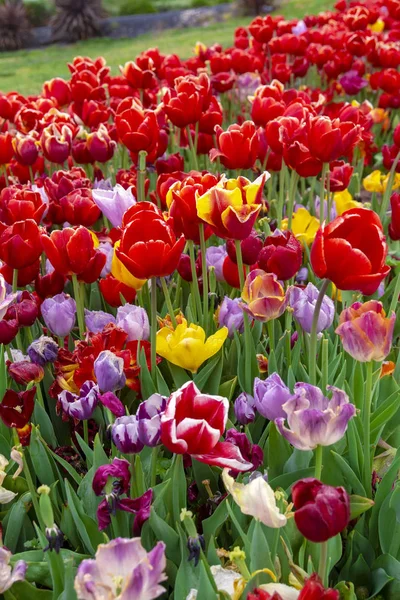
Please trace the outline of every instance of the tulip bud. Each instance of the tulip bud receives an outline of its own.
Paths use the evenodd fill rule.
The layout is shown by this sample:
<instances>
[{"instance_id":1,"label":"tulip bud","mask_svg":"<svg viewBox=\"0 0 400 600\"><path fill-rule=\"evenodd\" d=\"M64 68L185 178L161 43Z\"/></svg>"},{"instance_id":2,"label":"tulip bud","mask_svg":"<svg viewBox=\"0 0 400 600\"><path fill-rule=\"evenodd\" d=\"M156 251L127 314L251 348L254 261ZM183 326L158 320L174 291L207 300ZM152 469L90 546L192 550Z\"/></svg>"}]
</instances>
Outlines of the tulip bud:
<instances>
[{"instance_id":1,"label":"tulip bud","mask_svg":"<svg viewBox=\"0 0 400 600\"><path fill-rule=\"evenodd\" d=\"M207 268L214 267L216 277L217 281L223 282L225 280L223 272L223 264L225 259L227 255L226 246L209 246L206 250L206 254Z\"/></svg>"},{"instance_id":2,"label":"tulip bud","mask_svg":"<svg viewBox=\"0 0 400 600\"><path fill-rule=\"evenodd\" d=\"M52 272L42 276L43 275L38 274L35 280L35 290L37 294L40 298L45 298L49 297L54 296L63 292L65 285L66 281L66 277L62 274L54 270Z\"/></svg>"},{"instance_id":3,"label":"tulip bud","mask_svg":"<svg viewBox=\"0 0 400 600\"><path fill-rule=\"evenodd\" d=\"M229 337L233 337L235 331L242 334L244 327L244 321L243 310L240 304L240 298L232 299L227 296L226 295L218 311L218 321L219 327L227 326Z\"/></svg>"},{"instance_id":4,"label":"tulip bud","mask_svg":"<svg viewBox=\"0 0 400 600\"><path fill-rule=\"evenodd\" d=\"M32 166L36 161L38 157L39 151L39 145L35 138L29 135L23 136L21 134L17 134L17 135L13 140L13 146L15 154L17 160L20 164L28 166Z\"/></svg>"},{"instance_id":5,"label":"tulip bud","mask_svg":"<svg viewBox=\"0 0 400 600\"><path fill-rule=\"evenodd\" d=\"M17 321L15 319L11 320L2 319L0 322L0 343L6 345L10 343L14 339L17 334L19 329Z\"/></svg>"},{"instance_id":6,"label":"tulip bud","mask_svg":"<svg viewBox=\"0 0 400 600\"><path fill-rule=\"evenodd\" d=\"M116 323L118 327L124 330L128 335L128 341L141 340L148 340L150 333L150 325L146 310L143 308L128 303L117 309Z\"/></svg>"},{"instance_id":7,"label":"tulip bud","mask_svg":"<svg viewBox=\"0 0 400 600\"><path fill-rule=\"evenodd\" d=\"M189 255L183 254L181 254L177 268L177 270L182 279L188 282L192 282L193 278L192 277L191 263Z\"/></svg>"},{"instance_id":8,"label":"tulip bud","mask_svg":"<svg viewBox=\"0 0 400 600\"><path fill-rule=\"evenodd\" d=\"M118 450L124 454L134 454L139 452L144 448L144 443L139 438L139 424L136 415L130 415L128 416L123 416L116 419L112 426L111 433L113 442Z\"/></svg>"},{"instance_id":9,"label":"tulip bud","mask_svg":"<svg viewBox=\"0 0 400 600\"><path fill-rule=\"evenodd\" d=\"M44 372L43 367L26 360L21 361L8 364L8 372L11 377L14 381L20 385L26 385L32 382L38 383L44 378Z\"/></svg>"},{"instance_id":10,"label":"tulip bud","mask_svg":"<svg viewBox=\"0 0 400 600\"><path fill-rule=\"evenodd\" d=\"M292 395L289 389L284 383L278 373L272 373L266 380L262 380L257 377L254 381L254 407L263 417L273 421L277 418L286 416L286 414L282 407L292 396Z\"/></svg>"},{"instance_id":11,"label":"tulip bud","mask_svg":"<svg viewBox=\"0 0 400 600\"><path fill-rule=\"evenodd\" d=\"M125 386L126 378L124 371L124 362L123 358L118 356L109 350L101 351L94 363L94 371L99 387L102 392L114 391L122 388Z\"/></svg>"},{"instance_id":12,"label":"tulip bud","mask_svg":"<svg viewBox=\"0 0 400 600\"><path fill-rule=\"evenodd\" d=\"M356 495L350 495L350 520L354 520L367 511L373 507L375 503L371 499Z\"/></svg>"},{"instance_id":13,"label":"tulip bud","mask_svg":"<svg viewBox=\"0 0 400 600\"><path fill-rule=\"evenodd\" d=\"M257 262L257 259L261 250L263 246L263 242L256 232L252 230L251 234L240 242L242 254L242 260L245 265L252 265ZM234 263L237 263L236 251L235 244L234 240L227 240L226 244L226 248L228 255Z\"/></svg>"},{"instance_id":14,"label":"tulip bud","mask_svg":"<svg viewBox=\"0 0 400 600\"><path fill-rule=\"evenodd\" d=\"M254 401L253 397L246 393L242 392L235 401L234 406L234 410L237 421L242 425L245 425L254 421L255 419Z\"/></svg>"},{"instance_id":15,"label":"tulip bud","mask_svg":"<svg viewBox=\"0 0 400 600\"><path fill-rule=\"evenodd\" d=\"M39 501L40 514L46 527L51 528L54 524L54 515L50 498L50 488L46 485L42 485L36 490L40 496Z\"/></svg>"},{"instance_id":16,"label":"tulip bud","mask_svg":"<svg viewBox=\"0 0 400 600\"><path fill-rule=\"evenodd\" d=\"M310 282L304 290L294 286L289 288L289 304L293 311L293 315L295 319L300 325L305 332L311 333L313 317L319 293L318 289ZM335 307L333 301L326 294L323 298L317 324L317 334L328 328L332 325L335 313Z\"/></svg>"}]
</instances>

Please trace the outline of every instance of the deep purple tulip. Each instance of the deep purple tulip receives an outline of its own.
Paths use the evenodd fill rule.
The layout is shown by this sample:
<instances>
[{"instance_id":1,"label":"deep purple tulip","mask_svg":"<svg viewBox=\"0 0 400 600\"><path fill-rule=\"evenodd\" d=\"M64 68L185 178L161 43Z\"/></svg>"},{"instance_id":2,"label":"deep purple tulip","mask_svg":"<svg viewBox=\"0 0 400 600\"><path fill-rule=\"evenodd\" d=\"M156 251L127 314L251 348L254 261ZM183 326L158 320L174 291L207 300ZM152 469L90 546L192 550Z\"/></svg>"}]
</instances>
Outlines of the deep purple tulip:
<instances>
[{"instance_id":1,"label":"deep purple tulip","mask_svg":"<svg viewBox=\"0 0 400 600\"><path fill-rule=\"evenodd\" d=\"M54 335L61 337L68 336L75 324L76 314L76 303L74 299L63 292L50 298L45 299L41 305L41 312L46 325Z\"/></svg>"},{"instance_id":2,"label":"deep purple tulip","mask_svg":"<svg viewBox=\"0 0 400 600\"><path fill-rule=\"evenodd\" d=\"M58 397L62 409L65 414L70 417L79 420L85 420L90 419L98 403L99 389L97 385L92 381L86 381L81 388L79 395L66 390L63 390Z\"/></svg>"},{"instance_id":3,"label":"deep purple tulip","mask_svg":"<svg viewBox=\"0 0 400 600\"><path fill-rule=\"evenodd\" d=\"M232 299L226 296L220 306L218 314L218 319L219 327L227 326L229 337L233 337L235 331L242 334L244 327L244 321L243 310L240 305L241 299L239 298Z\"/></svg>"},{"instance_id":4,"label":"deep purple tulip","mask_svg":"<svg viewBox=\"0 0 400 600\"><path fill-rule=\"evenodd\" d=\"M328 390L332 392L332 397L329 401L318 387L305 383L297 383L293 394L287 402L282 407L290 429L285 426L285 418L276 418L275 424L282 435L296 448L300 450L312 450L319 446L330 446L340 440L346 431L349 420L356 415L356 407L350 403L347 395L344 391L329 385Z\"/></svg>"},{"instance_id":5,"label":"deep purple tulip","mask_svg":"<svg viewBox=\"0 0 400 600\"><path fill-rule=\"evenodd\" d=\"M357 95L362 89L368 85L368 81L360 76L356 70L350 70L339 78L339 82L342 87L347 95Z\"/></svg>"},{"instance_id":6,"label":"deep purple tulip","mask_svg":"<svg viewBox=\"0 0 400 600\"><path fill-rule=\"evenodd\" d=\"M146 310L141 307L127 303L123 306L119 307L117 311L116 323L118 327L124 330L128 335L128 341L143 340L148 340L150 333L150 328L148 316Z\"/></svg>"},{"instance_id":7,"label":"deep purple tulip","mask_svg":"<svg viewBox=\"0 0 400 600\"><path fill-rule=\"evenodd\" d=\"M245 425L254 421L255 419L255 402L253 397L249 394L242 392L235 401L234 406L234 410L237 421L242 425Z\"/></svg>"},{"instance_id":8,"label":"deep purple tulip","mask_svg":"<svg viewBox=\"0 0 400 600\"><path fill-rule=\"evenodd\" d=\"M92 486L93 490L97 496L101 495L108 481L108 477L119 480L119 489L125 494L129 488L130 478L129 463L126 459L114 458L112 462L108 464L102 465L97 469L93 479Z\"/></svg>"},{"instance_id":9,"label":"deep purple tulip","mask_svg":"<svg viewBox=\"0 0 400 600\"><path fill-rule=\"evenodd\" d=\"M255 407L262 416L270 420L274 420L280 417L285 417L286 414L282 407L292 396L290 390L284 383L281 378L277 373L273 373L265 381L255 377L254 384L254 391L253 389Z\"/></svg>"},{"instance_id":10,"label":"deep purple tulip","mask_svg":"<svg viewBox=\"0 0 400 600\"><path fill-rule=\"evenodd\" d=\"M140 452L144 448L144 443L139 438L139 423L137 417L133 414L128 416L123 416L116 419L111 428L111 433L113 442L119 451L124 454L132 454Z\"/></svg>"},{"instance_id":11,"label":"deep purple tulip","mask_svg":"<svg viewBox=\"0 0 400 600\"><path fill-rule=\"evenodd\" d=\"M42 336L31 343L27 349L27 353L31 361L36 364L43 366L50 362L54 362L58 355L59 347L57 343L51 338L46 336Z\"/></svg>"},{"instance_id":12,"label":"deep purple tulip","mask_svg":"<svg viewBox=\"0 0 400 600\"><path fill-rule=\"evenodd\" d=\"M160 444L161 430L161 418L166 408L167 398L155 393L139 405L137 414L138 424L138 435L140 440L144 445L152 447L156 446Z\"/></svg>"},{"instance_id":13,"label":"deep purple tulip","mask_svg":"<svg viewBox=\"0 0 400 600\"><path fill-rule=\"evenodd\" d=\"M118 356L109 350L104 350L99 354L94 363L94 370L98 385L102 392L114 391L122 388L125 386L126 378L124 371L124 363L123 358Z\"/></svg>"},{"instance_id":14,"label":"deep purple tulip","mask_svg":"<svg viewBox=\"0 0 400 600\"><path fill-rule=\"evenodd\" d=\"M92 311L85 309L85 321L88 331L94 333L100 333L104 328L107 324L112 323L116 324L116 319L112 314L102 311Z\"/></svg>"},{"instance_id":15,"label":"deep purple tulip","mask_svg":"<svg viewBox=\"0 0 400 600\"><path fill-rule=\"evenodd\" d=\"M293 310L294 317L304 331L311 334L312 323L316 304L319 292L317 288L311 283L308 284L304 290L294 286L290 288L289 295L289 305ZM325 295L323 299L317 325L317 334L330 327L334 319L335 309L333 301L329 296Z\"/></svg>"},{"instance_id":16,"label":"deep purple tulip","mask_svg":"<svg viewBox=\"0 0 400 600\"><path fill-rule=\"evenodd\" d=\"M75 590L77 594L78 600L87 600L91 598L118 598L122 600L128 600L132 598L137 598L141 600L154 600L163 594L166 590L159 584L167 579L165 572L166 567L165 544L159 541L149 553L143 548L140 538L127 539L121 538L115 538L108 543L99 545L94 559L85 559L80 563L75 580Z\"/></svg>"}]
</instances>

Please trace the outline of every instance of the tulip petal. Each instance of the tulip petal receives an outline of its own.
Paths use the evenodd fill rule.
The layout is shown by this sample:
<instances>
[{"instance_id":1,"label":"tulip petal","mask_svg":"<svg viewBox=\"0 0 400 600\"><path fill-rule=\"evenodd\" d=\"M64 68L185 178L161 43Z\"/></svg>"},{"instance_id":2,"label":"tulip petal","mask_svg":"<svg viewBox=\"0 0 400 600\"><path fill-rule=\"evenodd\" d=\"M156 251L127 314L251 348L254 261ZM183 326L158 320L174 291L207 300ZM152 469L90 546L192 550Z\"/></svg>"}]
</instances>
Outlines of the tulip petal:
<instances>
[{"instance_id":1,"label":"tulip petal","mask_svg":"<svg viewBox=\"0 0 400 600\"><path fill-rule=\"evenodd\" d=\"M194 455L192 457L201 462L212 465L218 466L222 468L226 467L238 471L247 471L253 468L252 463L246 461L241 454L239 448L228 442L218 442L211 452L206 454Z\"/></svg>"}]
</instances>

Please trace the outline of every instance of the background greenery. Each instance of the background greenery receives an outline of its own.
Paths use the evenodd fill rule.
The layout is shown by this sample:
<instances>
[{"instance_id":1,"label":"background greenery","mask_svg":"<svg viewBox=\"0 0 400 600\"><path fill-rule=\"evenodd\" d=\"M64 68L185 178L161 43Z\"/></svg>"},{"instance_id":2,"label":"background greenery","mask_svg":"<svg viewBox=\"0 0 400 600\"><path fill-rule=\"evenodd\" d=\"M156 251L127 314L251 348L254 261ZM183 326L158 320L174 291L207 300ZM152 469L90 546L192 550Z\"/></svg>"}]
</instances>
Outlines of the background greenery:
<instances>
[{"instance_id":1,"label":"background greenery","mask_svg":"<svg viewBox=\"0 0 400 600\"><path fill-rule=\"evenodd\" d=\"M144 35L133 39L109 40L105 38L99 38L64 46L54 45L44 49L32 50L24 50L0 54L0 91L5 92L16 90L23 94L35 94L40 92L43 82L54 77L68 77L69 72L66 64L78 55L87 55L91 57L104 56L116 75L119 66L129 60L133 60L136 55L148 47L158 46L163 53L177 53L184 58L188 58L192 54L195 43L200 40L206 44L218 42L225 46L231 45L233 40L233 33L236 27L248 24L248 19L230 19L221 23L216 23L207 27L178 30L168 30L161 33ZM306 1L290 0L279 7L279 13L288 18L299 18L307 13L312 14L329 8L332 4L326 0L310 0ZM174 2L181 2L184 0L170 0Z\"/></svg>"}]
</instances>

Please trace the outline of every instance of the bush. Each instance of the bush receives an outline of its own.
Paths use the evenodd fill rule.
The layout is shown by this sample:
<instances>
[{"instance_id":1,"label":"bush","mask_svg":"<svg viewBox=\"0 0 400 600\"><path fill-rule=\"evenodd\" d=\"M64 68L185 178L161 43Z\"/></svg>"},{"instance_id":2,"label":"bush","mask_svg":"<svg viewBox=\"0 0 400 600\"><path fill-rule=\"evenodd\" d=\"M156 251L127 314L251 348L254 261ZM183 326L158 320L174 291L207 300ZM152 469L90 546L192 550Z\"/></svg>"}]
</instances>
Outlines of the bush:
<instances>
[{"instance_id":1,"label":"bush","mask_svg":"<svg viewBox=\"0 0 400 600\"><path fill-rule=\"evenodd\" d=\"M0 50L3 51L19 49L26 45L30 34L30 27L24 6L21 0L6 0L5 4L0 4Z\"/></svg>"},{"instance_id":2,"label":"bush","mask_svg":"<svg viewBox=\"0 0 400 600\"><path fill-rule=\"evenodd\" d=\"M25 8L28 20L32 27L39 27L47 25L49 22L51 17L54 13L54 6L47 0L30 0L27 2L25 2Z\"/></svg>"},{"instance_id":3,"label":"bush","mask_svg":"<svg viewBox=\"0 0 400 600\"><path fill-rule=\"evenodd\" d=\"M119 12L121 16L127 15L142 14L148 14L157 12L154 6L150 0L126 0L122 5Z\"/></svg>"},{"instance_id":4,"label":"bush","mask_svg":"<svg viewBox=\"0 0 400 600\"><path fill-rule=\"evenodd\" d=\"M74 42L101 35L101 19L104 15L104 11L100 0L55 0L56 8L56 13L51 22L54 41L63 41Z\"/></svg>"}]
</instances>

